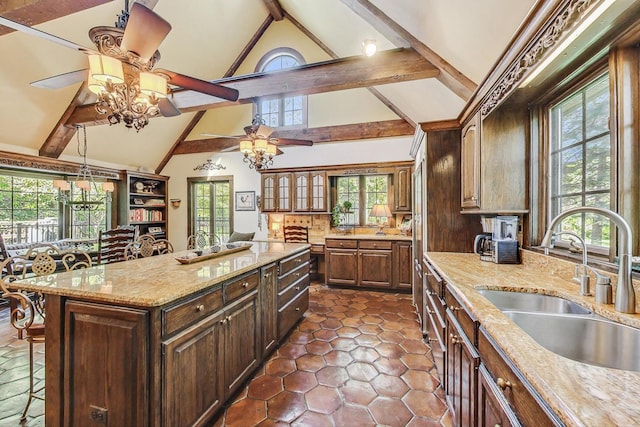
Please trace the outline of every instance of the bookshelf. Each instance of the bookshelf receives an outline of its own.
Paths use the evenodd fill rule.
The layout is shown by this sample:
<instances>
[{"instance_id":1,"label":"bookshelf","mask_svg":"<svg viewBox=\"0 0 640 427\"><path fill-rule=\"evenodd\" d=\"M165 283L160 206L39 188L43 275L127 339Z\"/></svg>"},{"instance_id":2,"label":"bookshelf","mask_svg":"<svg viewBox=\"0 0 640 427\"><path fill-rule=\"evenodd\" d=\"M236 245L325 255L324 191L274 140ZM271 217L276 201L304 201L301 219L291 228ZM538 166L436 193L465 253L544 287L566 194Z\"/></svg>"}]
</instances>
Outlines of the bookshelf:
<instances>
[{"instance_id":1,"label":"bookshelf","mask_svg":"<svg viewBox=\"0 0 640 427\"><path fill-rule=\"evenodd\" d=\"M137 226L140 234L151 234L157 238L167 238L167 207L168 203L167 190L168 177L159 175L130 172L126 172L122 185L119 213L119 223Z\"/></svg>"}]
</instances>

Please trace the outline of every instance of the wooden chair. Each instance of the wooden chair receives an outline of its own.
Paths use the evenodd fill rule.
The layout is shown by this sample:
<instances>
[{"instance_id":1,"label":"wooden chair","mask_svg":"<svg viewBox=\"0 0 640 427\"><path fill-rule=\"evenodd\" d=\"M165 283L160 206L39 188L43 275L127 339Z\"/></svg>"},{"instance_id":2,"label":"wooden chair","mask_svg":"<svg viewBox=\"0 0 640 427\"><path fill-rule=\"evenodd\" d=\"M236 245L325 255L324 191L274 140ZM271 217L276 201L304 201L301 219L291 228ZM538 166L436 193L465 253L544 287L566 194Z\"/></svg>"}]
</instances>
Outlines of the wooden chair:
<instances>
[{"instance_id":1,"label":"wooden chair","mask_svg":"<svg viewBox=\"0 0 640 427\"><path fill-rule=\"evenodd\" d=\"M174 251L171 243L166 239L156 239L150 234L145 234L138 237L135 241L128 244L124 250L124 256L126 260L130 260L142 257L149 257L158 254L172 253Z\"/></svg>"},{"instance_id":2,"label":"wooden chair","mask_svg":"<svg viewBox=\"0 0 640 427\"><path fill-rule=\"evenodd\" d=\"M100 233L98 247L98 264L109 263L122 261L126 260L124 252L126 246L130 243L134 242L136 235L136 228L132 226L121 226L114 229L107 230Z\"/></svg>"},{"instance_id":3,"label":"wooden chair","mask_svg":"<svg viewBox=\"0 0 640 427\"><path fill-rule=\"evenodd\" d=\"M12 273L3 275L0 281L0 296L7 298L12 302L10 312L10 322L18 331L18 339L26 339L29 344L29 396L20 420L23 423L26 419L26 415L33 399L45 400L42 393L44 386L34 389L34 344L41 344L45 342L45 302L43 294L35 294L31 297L25 292L11 286L11 282L31 276L46 276L58 271L60 263L66 271L82 268L91 267L91 258L87 253L80 251L61 251L53 245L35 245L28 250L26 254L7 258L0 264L3 271L12 271Z\"/></svg>"},{"instance_id":4,"label":"wooden chair","mask_svg":"<svg viewBox=\"0 0 640 427\"><path fill-rule=\"evenodd\" d=\"M283 226L284 242L301 243L308 243L308 227L298 226Z\"/></svg>"}]
</instances>

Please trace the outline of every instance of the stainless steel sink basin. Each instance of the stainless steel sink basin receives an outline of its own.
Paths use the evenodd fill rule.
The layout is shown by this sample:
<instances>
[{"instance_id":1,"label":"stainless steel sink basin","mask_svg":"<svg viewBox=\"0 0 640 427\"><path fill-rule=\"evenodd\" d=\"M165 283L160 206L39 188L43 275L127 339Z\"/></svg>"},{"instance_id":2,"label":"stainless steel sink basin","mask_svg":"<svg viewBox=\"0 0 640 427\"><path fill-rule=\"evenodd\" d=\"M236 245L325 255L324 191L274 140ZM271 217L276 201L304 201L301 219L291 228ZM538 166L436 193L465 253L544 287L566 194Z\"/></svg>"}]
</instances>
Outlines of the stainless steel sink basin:
<instances>
[{"instance_id":1,"label":"stainless steel sink basin","mask_svg":"<svg viewBox=\"0 0 640 427\"><path fill-rule=\"evenodd\" d=\"M536 341L545 348L557 354L573 360L599 366L640 372L640 330L600 318L583 316L506 311L503 313L510 318Z\"/></svg>"},{"instance_id":2,"label":"stainless steel sink basin","mask_svg":"<svg viewBox=\"0 0 640 427\"><path fill-rule=\"evenodd\" d=\"M493 290L478 290L478 292L503 311L508 310L549 313L566 313L588 315L592 312L577 304L562 298L543 294Z\"/></svg>"}]
</instances>

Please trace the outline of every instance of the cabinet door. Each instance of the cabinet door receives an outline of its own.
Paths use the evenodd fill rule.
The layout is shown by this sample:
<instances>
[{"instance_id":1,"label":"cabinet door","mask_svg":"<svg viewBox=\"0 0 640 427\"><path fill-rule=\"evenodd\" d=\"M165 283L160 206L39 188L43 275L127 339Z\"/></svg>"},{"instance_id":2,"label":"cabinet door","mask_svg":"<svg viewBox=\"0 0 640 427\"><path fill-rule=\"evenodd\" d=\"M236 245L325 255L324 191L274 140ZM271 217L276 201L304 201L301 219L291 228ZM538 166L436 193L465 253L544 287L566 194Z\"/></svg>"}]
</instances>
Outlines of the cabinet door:
<instances>
[{"instance_id":1,"label":"cabinet door","mask_svg":"<svg viewBox=\"0 0 640 427\"><path fill-rule=\"evenodd\" d=\"M478 427L492 427L499 426L504 427L517 426L521 426L513 410L509 407L508 403L497 386L492 379L490 374L484 365L479 366L479 373L478 378L479 382L478 389Z\"/></svg>"},{"instance_id":2,"label":"cabinet door","mask_svg":"<svg viewBox=\"0 0 640 427\"><path fill-rule=\"evenodd\" d=\"M411 212L411 199L412 195L411 190L411 167L398 167L394 174L394 188L395 208L395 212Z\"/></svg>"},{"instance_id":3,"label":"cabinet door","mask_svg":"<svg viewBox=\"0 0 640 427\"><path fill-rule=\"evenodd\" d=\"M283 212L284 211L291 211L291 173L282 173L277 175L277 205L277 211Z\"/></svg>"},{"instance_id":4,"label":"cabinet door","mask_svg":"<svg viewBox=\"0 0 640 427\"><path fill-rule=\"evenodd\" d=\"M462 201L461 206L464 208L480 208L480 146L481 142L480 135L480 123L479 113L462 129L461 150L461 183Z\"/></svg>"},{"instance_id":5,"label":"cabinet door","mask_svg":"<svg viewBox=\"0 0 640 427\"><path fill-rule=\"evenodd\" d=\"M263 357L271 352L277 344L278 339L277 318L278 313L277 300L277 288L278 284L277 277L277 264L273 264L261 268L260 300L262 328L262 343L261 348Z\"/></svg>"},{"instance_id":6,"label":"cabinet door","mask_svg":"<svg viewBox=\"0 0 640 427\"><path fill-rule=\"evenodd\" d=\"M453 410L454 426L468 426L475 425L476 419L477 381L477 369L479 362L479 355L467 337L451 311L447 309L446 314L446 326L447 334L445 374L447 399Z\"/></svg>"},{"instance_id":7,"label":"cabinet door","mask_svg":"<svg viewBox=\"0 0 640 427\"><path fill-rule=\"evenodd\" d=\"M327 270L326 278L327 284L355 286L357 283L358 264L357 259L358 257L357 250L326 249L326 262Z\"/></svg>"},{"instance_id":8,"label":"cabinet door","mask_svg":"<svg viewBox=\"0 0 640 427\"><path fill-rule=\"evenodd\" d=\"M411 242L395 242L394 245L394 279L393 288L412 290L412 263L413 259Z\"/></svg>"},{"instance_id":9,"label":"cabinet door","mask_svg":"<svg viewBox=\"0 0 640 427\"><path fill-rule=\"evenodd\" d=\"M107 414L109 425L119 426L130 425L142 426L149 424L148 416L149 410L148 394L140 391L149 389L149 358L148 315L146 311L116 307L99 304L69 301L65 306L64 368L64 426L78 426L87 425L94 412L104 409Z\"/></svg>"},{"instance_id":10,"label":"cabinet door","mask_svg":"<svg viewBox=\"0 0 640 427\"><path fill-rule=\"evenodd\" d=\"M166 342L162 344L163 372L163 384L162 389L164 418L164 425L168 426L185 425L191 426L202 425L209 420L220 406L224 400L222 381L224 369L224 361L221 355L224 350L221 346L222 342L222 337L224 313L219 311Z\"/></svg>"},{"instance_id":11,"label":"cabinet door","mask_svg":"<svg viewBox=\"0 0 640 427\"><path fill-rule=\"evenodd\" d=\"M327 183L326 172L322 171L310 172L311 190L311 210L314 212L327 212Z\"/></svg>"},{"instance_id":12,"label":"cabinet door","mask_svg":"<svg viewBox=\"0 0 640 427\"><path fill-rule=\"evenodd\" d=\"M393 272L392 251L388 250L359 250L358 262L359 286L373 287L390 288L393 280Z\"/></svg>"},{"instance_id":13,"label":"cabinet door","mask_svg":"<svg viewBox=\"0 0 640 427\"><path fill-rule=\"evenodd\" d=\"M310 186L309 173L307 172L302 172L293 174L294 178L294 211L298 211L303 212L310 210L310 203L309 190Z\"/></svg>"},{"instance_id":14,"label":"cabinet door","mask_svg":"<svg viewBox=\"0 0 640 427\"><path fill-rule=\"evenodd\" d=\"M261 212L276 212L276 186L277 182L275 174L262 174L262 183Z\"/></svg>"},{"instance_id":15,"label":"cabinet door","mask_svg":"<svg viewBox=\"0 0 640 427\"><path fill-rule=\"evenodd\" d=\"M258 291L255 290L238 301L225 310L225 316L223 320L225 325L224 348L225 370L224 369L225 398L229 397L253 371L258 365L259 338L258 329L259 322L258 315Z\"/></svg>"}]
</instances>

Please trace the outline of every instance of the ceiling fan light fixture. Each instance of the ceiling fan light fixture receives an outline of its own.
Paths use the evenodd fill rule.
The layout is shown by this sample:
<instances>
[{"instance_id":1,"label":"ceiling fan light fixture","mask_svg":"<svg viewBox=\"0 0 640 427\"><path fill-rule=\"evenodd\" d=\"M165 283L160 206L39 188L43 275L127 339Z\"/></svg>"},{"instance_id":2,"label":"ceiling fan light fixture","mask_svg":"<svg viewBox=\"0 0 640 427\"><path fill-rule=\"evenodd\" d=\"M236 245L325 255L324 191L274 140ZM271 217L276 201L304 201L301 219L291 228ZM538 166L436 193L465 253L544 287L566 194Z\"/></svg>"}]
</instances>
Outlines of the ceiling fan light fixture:
<instances>
[{"instance_id":1,"label":"ceiling fan light fixture","mask_svg":"<svg viewBox=\"0 0 640 427\"><path fill-rule=\"evenodd\" d=\"M90 77L91 77L99 82L106 82L110 81L115 84L122 84L125 80L122 64L118 59L104 55L89 55L89 59Z\"/></svg>"},{"instance_id":2,"label":"ceiling fan light fixture","mask_svg":"<svg viewBox=\"0 0 640 427\"><path fill-rule=\"evenodd\" d=\"M267 139L263 139L259 138L254 141L254 151L263 153L267 151L268 143Z\"/></svg>"},{"instance_id":3,"label":"ceiling fan light fixture","mask_svg":"<svg viewBox=\"0 0 640 427\"><path fill-rule=\"evenodd\" d=\"M253 150L253 146L252 141L246 140L241 140L239 145L240 147L240 152L241 152L246 155L250 154Z\"/></svg>"},{"instance_id":4,"label":"ceiling fan light fixture","mask_svg":"<svg viewBox=\"0 0 640 427\"><path fill-rule=\"evenodd\" d=\"M267 145L266 154L270 156L271 158L277 154L277 148L276 146L272 144L269 144Z\"/></svg>"}]
</instances>

